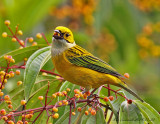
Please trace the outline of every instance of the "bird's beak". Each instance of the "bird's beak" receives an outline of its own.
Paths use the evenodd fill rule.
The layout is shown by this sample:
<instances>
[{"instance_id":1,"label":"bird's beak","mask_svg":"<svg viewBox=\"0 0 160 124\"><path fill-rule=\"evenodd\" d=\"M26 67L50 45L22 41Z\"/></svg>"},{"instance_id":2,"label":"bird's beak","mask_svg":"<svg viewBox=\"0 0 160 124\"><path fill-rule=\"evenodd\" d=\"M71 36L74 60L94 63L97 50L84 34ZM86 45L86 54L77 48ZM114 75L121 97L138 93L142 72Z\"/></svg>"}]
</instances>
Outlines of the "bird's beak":
<instances>
[{"instance_id":1,"label":"bird's beak","mask_svg":"<svg viewBox=\"0 0 160 124\"><path fill-rule=\"evenodd\" d=\"M63 39L63 37L62 33L58 30L54 30L53 37L56 39Z\"/></svg>"}]
</instances>

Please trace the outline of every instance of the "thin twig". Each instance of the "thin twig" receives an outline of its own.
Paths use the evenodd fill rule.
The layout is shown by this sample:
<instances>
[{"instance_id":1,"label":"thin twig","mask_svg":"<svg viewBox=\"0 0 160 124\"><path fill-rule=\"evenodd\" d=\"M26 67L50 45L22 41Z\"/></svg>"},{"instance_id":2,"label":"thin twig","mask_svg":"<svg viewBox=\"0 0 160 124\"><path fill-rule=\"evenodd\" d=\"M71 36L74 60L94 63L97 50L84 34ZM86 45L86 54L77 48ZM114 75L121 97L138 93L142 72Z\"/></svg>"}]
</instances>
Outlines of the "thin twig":
<instances>
[{"instance_id":1,"label":"thin twig","mask_svg":"<svg viewBox=\"0 0 160 124\"><path fill-rule=\"evenodd\" d=\"M73 103L70 103L70 107L69 120L69 124L71 124L71 112L72 114L71 110L72 112L71 108L72 110L71 104Z\"/></svg>"},{"instance_id":2,"label":"thin twig","mask_svg":"<svg viewBox=\"0 0 160 124\"><path fill-rule=\"evenodd\" d=\"M41 33L41 34L45 40L48 45L51 45L48 41L44 34L45 33Z\"/></svg>"}]
</instances>

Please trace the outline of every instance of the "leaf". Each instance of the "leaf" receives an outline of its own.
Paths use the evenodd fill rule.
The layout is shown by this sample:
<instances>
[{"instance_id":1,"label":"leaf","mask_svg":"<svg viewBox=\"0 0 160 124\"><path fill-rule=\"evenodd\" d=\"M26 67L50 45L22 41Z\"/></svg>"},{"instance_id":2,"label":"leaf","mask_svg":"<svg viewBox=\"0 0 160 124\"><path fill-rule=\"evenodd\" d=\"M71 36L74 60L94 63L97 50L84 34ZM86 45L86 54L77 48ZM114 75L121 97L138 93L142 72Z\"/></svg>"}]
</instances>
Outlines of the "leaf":
<instances>
[{"instance_id":1,"label":"leaf","mask_svg":"<svg viewBox=\"0 0 160 124\"><path fill-rule=\"evenodd\" d=\"M33 54L31 55L26 64L26 68L24 74L24 92L25 98L27 101L29 97L31 92L36 79L38 74L39 74L40 69L44 66L45 63L49 60L51 56L50 55L50 47L51 46L40 49Z\"/></svg>"},{"instance_id":2,"label":"leaf","mask_svg":"<svg viewBox=\"0 0 160 124\"><path fill-rule=\"evenodd\" d=\"M143 119L149 123L158 124L160 121L160 116L158 112L151 106L147 103L146 102L142 102L138 100L136 100L134 101L137 106L140 110L145 119Z\"/></svg>"},{"instance_id":3,"label":"leaf","mask_svg":"<svg viewBox=\"0 0 160 124\"><path fill-rule=\"evenodd\" d=\"M141 113L139 109L136 105L132 103L133 104L128 104L127 101L124 101L121 105L119 115L119 124L136 124L134 123L139 124L144 124L143 119Z\"/></svg>"},{"instance_id":4,"label":"leaf","mask_svg":"<svg viewBox=\"0 0 160 124\"><path fill-rule=\"evenodd\" d=\"M18 63L24 60L24 58L26 58L30 57L31 53L32 54L37 50L41 48L47 46L45 45L38 45L36 46L32 46L26 47L22 49L17 49L13 51L7 53L4 55L10 55L15 59L15 63L14 64ZM0 58L0 66L2 67L6 67L7 66L6 61L4 58L4 56L3 54ZM13 65L12 62L11 65Z\"/></svg>"},{"instance_id":5,"label":"leaf","mask_svg":"<svg viewBox=\"0 0 160 124\"><path fill-rule=\"evenodd\" d=\"M104 100L99 100L104 104L108 104L109 106L112 110L114 114L115 118L115 119L118 123L118 113L122 102L125 101L125 98L120 96L117 94L117 100L115 95L115 100L111 101L110 100L107 102L102 101ZM125 96L125 93L122 91L117 92L119 93L124 96ZM108 114L110 114L109 112ZM104 91L103 90L103 92L104 92Z\"/></svg>"},{"instance_id":6,"label":"leaf","mask_svg":"<svg viewBox=\"0 0 160 124\"><path fill-rule=\"evenodd\" d=\"M38 85L39 89L33 92L28 102L27 103L27 107L28 109L33 108L43 107L43 106L38 98L38 96L43 96L44 98L44 100L42 100L42 103L45 104L45 96L48 88L48 84L47 82L49 81L45 80L42 80L41 84L45 84L41 87L40 88ZM55 79L51 80L49 79L50 84L48 94L47 96L51 96L54 93L58 91L59 91L59 89L62 84L59 80ZM36 124L46 123L48 115L47 117L47 114L45 110L36 122ZM40 113L38 112L36 113L35 113L32 119L34 120L37 116ZM54 105L57 101L57 99L54 99L50 104ZM47 100L49 102L51 98L48 97ZM36 84L37 86L38 81Z\"/></svg>"}]
</instances>

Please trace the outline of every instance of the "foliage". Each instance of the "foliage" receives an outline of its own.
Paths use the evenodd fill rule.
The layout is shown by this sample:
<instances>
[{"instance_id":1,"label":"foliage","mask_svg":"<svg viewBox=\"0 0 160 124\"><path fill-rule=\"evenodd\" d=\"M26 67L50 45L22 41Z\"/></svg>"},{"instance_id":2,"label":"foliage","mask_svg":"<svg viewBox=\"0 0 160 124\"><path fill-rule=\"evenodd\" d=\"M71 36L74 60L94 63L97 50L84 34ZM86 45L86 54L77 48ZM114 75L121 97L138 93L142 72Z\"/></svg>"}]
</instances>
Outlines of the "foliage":
<instances>
[{"instance_id":1,"label":"foliage","mask_svg":"<svg viewBox=\"0 0 160 124\"><path fill-rule=\"evenodd\" d=\"M74 109L74 102L72 105L72 112L76 112L76 115L72 115L71 120L72 123L91 123L95 121L101 120L101 123L109 122L122 123L128 123L128 119L131 123L154 123L159 123L159 115L156 110L160 111L159 104L159 83L160 79L159 74L159 35L159 11L160 5L157 0L148 1L134 0L123 1L119 0L72 0L60 1L48 0L46 3L46 0L32 0L18 0L14 1L10 0L0 0L0 25L1 29L0 34L7 32L7 38L0 38L0 63L1 71L7 72L13 76L14 72L14 78L7 79L7 82L0 92L1 98L0 110L5 109L8 117L9 117L8 113L14 111L14 118L16 123L19 120L26 120L30 123L38 117L35 123L46 123L46 121L53 123L68 123L70 115L70 105L58 106L59 119L54 119L48 115L54 115L52 109L53 105L58 104L59 101L68 100L68 105L73 99L59 96L52 100L52 94L53 94L67 90L67 87L72 90L66 94L71 98L75 98L74 89L79 89L80 93L81 91L80 87L63 80L63 79L55 70L49 57L50 47L48 47L53 32L53 28L60 24L71 28L74 32L76 43L87 49L97 56L106 61L110 62L120 73L129 72L131 76L130 80L128 81L138 92L144 98L146 102L142 103L136 100L129 94L122 90L118 91L117 87L108 87L117 92L115 95L115 93L103 87L99 88L94 94L98 94L98 96L102 98L96 98L106 106L100 106L97 102L97 111L94 107L92 103L90 107L88 105L84 107L81 112L78 112L77 108L85 105L87 101L84 103L77 103ZM12 24L8 26L15 33L9 32L3 22L6 20L10 20ZM96 115L91 115L91 111L86 117L85 113L91 107L96 111ZM104 102L103 98L110 96L115 96L113 101ZM47 112L44 108L46 99L50 103L48 108L52 111ZM4 58L4 55L12 56L13 62L15 61L15 63L10 62ZM3 99L5 95L9 95L11 102ZM34 116L30 119L21 118L25 115L30 116ZM26 99L26 105L21 105L21 100ZM132 99L132 104L128 104L127 99L128 99ZM45 32L45 35L42 33L37 34L36 38L34 37L37 32ZM43 96L43 100L41 102L38 98L39 96ZM83 100L85 98L76 98L75 101ZM20 70L20 76L15 74ZM119 93L127 98L125 98L117 94ZM18 24L15 29L13 28L18 22ZM5 122L1 119L0 124ZM22 86L21 83L17 83L18 81L22 81ZM16 43L12 38L16 38ZM1 83L6 81L1 79ZM38 115L43 110L40 116ZM153 106L152 108L149 104Z\"/></svg>"}]
</instances>

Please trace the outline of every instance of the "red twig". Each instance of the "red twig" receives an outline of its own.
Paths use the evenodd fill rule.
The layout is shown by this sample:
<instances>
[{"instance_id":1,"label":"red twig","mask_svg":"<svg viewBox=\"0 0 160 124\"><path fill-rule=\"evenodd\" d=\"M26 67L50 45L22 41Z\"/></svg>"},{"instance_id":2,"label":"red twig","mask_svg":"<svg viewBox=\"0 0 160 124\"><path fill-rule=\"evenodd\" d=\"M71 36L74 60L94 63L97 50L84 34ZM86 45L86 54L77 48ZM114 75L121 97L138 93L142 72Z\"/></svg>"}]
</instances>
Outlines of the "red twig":
<instances>
[{"instance_id":1,"label":"red twig","mask_svg":"<svg viewBox=\"0 0 160 124\"><path fill-rule=\"evenodd\" d=\"M45 33L41 33L41 34L45 40L48 45L51 45L48 41L44 34Z\"/></svg>"},{"instance_id":2,"label":"red twig","mask_svg":"<svg viewBox=\"0 0 160 124\"><path fill-rule=\"evenodd\" d=\"M44 72L49 74L57 76L62 77L62 76L56 73L49 71L41 69L40 68L40 72ZM7 68L11 69L16 68L25 69L27 67L23 66L19 66L15 65ZM5 67L0 67L3 68ZM63 81L63 78L62 79Z\"/></svg>"},{"instance_id":3,"label":"red twig","mask_svg":"<svg viewBox=\"0 0 160 124\"><path fill-rule=\"evenodd\" d=\"M110 91L112 91L119 95L123 97L127 100L129 99L126 97L114 90L109 88L110 87L102 86L105 88L110 89Z\"/></svg>"},{"instance_id":4,"label":"red twig","mask_svg":"<svg viewBox=\"0 0 160 124\"><path fill-rule=\"evenodd\" d=\"M4 81L6 77L6 75L8 71L10 63L10 60L7 64L7 69L6 67L5 74L3 80L2 82L1 80L1 86L0 88L1 90L4 83Z\"/></svg>"},{"instance_id":5,"label":"red twig","mask_svg":"<svg viewBox=\"0 0 160 124\"><path fill-rule=\"evenodd\" d=\"M71 124L71 112L72 114L71 110L72 112L71 108L72 110L71 104L70 102L70 107L69 120L69 124Z\"/></svg>"},{"instance_id":6,"label":"red twig","mask_svg":"<svg viewBox=\"0 0 160 124\"><path fill-rule=\"evenodd\" d=\"M110 124L110 122L113 116L113 112L112 112L108 121L107 124Z\"/></svg>"}]
</instances>

